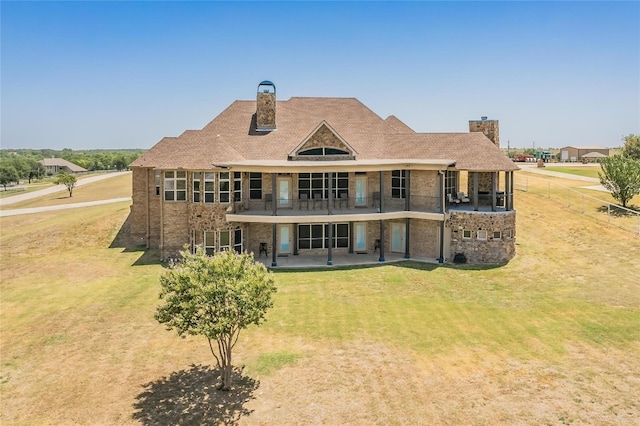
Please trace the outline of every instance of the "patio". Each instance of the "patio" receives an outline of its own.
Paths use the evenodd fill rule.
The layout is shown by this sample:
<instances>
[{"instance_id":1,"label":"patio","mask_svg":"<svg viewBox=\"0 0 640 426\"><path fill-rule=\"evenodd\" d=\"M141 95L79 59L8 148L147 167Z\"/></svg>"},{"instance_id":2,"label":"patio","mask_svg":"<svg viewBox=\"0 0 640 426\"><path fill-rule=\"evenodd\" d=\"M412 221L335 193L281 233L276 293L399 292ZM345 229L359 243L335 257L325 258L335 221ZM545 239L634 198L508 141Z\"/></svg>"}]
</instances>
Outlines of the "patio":
<instances>
[{"instance_id":1,"label":"patio","mask_svg":"<svg viewBox=\"0 0 640 426\"><path fill-rule=\"evenodd\" d=\"M296 269L319 268L329 268L353 266L374 265L381 265L389 263L395 263L408 260L427 263L438 264L438 259L433 259L415 258L405 259L404 254L400 253L385 253L385 262L379 262L379 253L374 253L358 254L355 253L351 254L333 254L332 265L327 265L327 255L290 255L277 257L277 266L273 269ZM267 256L263 255L255 259L271 269L271 255Z\"/></svg>"}]
</instances>

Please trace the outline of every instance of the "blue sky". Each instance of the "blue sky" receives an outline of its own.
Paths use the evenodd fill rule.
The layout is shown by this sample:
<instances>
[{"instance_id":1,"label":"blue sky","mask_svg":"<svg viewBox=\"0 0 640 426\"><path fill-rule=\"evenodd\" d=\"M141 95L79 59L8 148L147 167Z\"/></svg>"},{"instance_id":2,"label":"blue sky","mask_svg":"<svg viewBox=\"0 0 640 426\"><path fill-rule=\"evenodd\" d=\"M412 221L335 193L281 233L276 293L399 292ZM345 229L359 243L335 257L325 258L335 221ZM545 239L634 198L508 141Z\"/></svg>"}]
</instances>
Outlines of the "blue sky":
<instances>
[{"instance_id":1,"label":"blue sky","mask_svg":"<svg viewBox=\"0 0 640 426\"><path fill-rule=\"evenodd\" d=\"M502 147L562 147L568 145L620 146L623 134L640 133L640 2L118 2L1 2L1 148L149 148L164 136L177 136L187 129L200 129L237 99L254 99L259 81L274 81L280 101L295 96L356 97L383 118L393 114L420 132L468 132L468 120L486 116L500 121Z\"/></svg>"}]
</instances>

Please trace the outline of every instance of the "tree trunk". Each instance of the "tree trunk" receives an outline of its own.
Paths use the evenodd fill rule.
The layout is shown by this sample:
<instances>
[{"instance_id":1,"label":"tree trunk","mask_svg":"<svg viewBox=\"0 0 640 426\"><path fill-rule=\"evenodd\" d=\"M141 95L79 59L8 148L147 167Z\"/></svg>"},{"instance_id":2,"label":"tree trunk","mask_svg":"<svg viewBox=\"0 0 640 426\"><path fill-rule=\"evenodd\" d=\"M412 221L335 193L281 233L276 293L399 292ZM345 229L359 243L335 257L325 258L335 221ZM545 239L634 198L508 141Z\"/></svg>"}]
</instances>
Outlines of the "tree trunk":
<instances>
[{"instance_id":1,"label":"tree trunk","mask_svg":"<svg viewBox=\"0 0 640 426\"><path fill-rule=\"evenodd\" d=\"M219 361L221 384L219 388L220 390L227 391L231 390L232 384L232 358L231 353L232 349L232 345L230 336L220 336L218 339L218 346L220 358Z\"/></svg>"}]
</instances>

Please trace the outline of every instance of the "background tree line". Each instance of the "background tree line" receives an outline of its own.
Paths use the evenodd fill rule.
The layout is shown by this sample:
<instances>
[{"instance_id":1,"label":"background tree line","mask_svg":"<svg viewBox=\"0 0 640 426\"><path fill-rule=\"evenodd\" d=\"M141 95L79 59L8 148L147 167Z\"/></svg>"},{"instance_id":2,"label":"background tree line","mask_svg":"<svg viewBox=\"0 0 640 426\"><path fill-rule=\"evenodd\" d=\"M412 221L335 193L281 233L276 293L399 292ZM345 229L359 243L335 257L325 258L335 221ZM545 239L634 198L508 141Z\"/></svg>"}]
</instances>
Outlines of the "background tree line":
<instances>
[{"instance_id":1,"label":"background tree line","mask_svg":"<svg viewBox=\"0 0 640 426\"><path fill-rule=\"evenodd\" d=\"M105 150L84 150L76 151L66 148L62 150L42 149L0 149L0 183L4 185L22 180L31 180L44 178L46 173L44 166L39 161L43 159L52 157L64 159L90 171L109 170L124 170L146 150L139 149Z\"/></svg>"}]
</instances>

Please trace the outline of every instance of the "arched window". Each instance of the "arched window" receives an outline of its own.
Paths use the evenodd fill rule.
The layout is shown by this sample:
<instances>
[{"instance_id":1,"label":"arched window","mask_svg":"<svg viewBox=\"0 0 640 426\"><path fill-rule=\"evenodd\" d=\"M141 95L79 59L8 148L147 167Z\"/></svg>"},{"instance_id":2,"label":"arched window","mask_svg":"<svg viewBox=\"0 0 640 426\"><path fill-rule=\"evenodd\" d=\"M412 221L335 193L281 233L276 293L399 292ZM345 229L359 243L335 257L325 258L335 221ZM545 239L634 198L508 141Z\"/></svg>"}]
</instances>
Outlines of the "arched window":
<instances>
[{"instance_id":1,"label":"arched window","mask_svg":"<svg viewBox=\"0 0 640 426\"><path fill-rule=\"evenodd\" d=\"M307 156L312 156L335 155L349 155L349 152L335 148L324 147L322 148L313 148L298 152L298 155Z\"/></svg>"}]
</instances>

